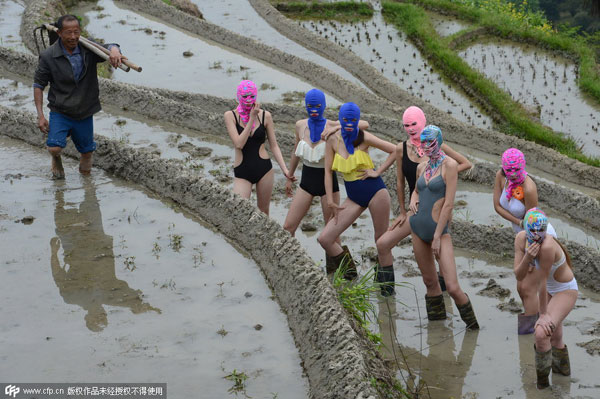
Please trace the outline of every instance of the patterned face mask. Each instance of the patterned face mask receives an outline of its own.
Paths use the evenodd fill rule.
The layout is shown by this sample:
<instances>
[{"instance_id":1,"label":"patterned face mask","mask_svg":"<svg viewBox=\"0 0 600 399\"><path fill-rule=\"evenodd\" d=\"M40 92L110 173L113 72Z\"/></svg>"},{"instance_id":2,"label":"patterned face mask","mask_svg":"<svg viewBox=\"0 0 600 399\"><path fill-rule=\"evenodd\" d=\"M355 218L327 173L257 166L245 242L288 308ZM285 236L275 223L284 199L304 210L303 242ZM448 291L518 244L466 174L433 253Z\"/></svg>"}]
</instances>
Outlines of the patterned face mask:
<instances>
[{"instance_id":1,"label":"patterned face mask","mask_svg":"<svg viewBox=\"0 0 600 399\"><path fill-rule=\"evenodd\" d=\"M524 183L527 176L525 168L526 165L525 158L522 152L515 148L510 148L503 153L502 158L502 167L508 182L506 193L507 198L509 201L513 194L513 190Z\"/></svg>"},{"instance_id":2,"label":"patterned face mask","mask_svg":"<svg viewBox=\"0 0 600 399\"><path fill-rule=\"evenodd\" d=\"M440 149L443 143L443 139L441 129L438 127L433 125L429 125L424 128L420 136L421 145L423 149L424 155L429 156L425 171L425 176L427 180L430 180L431 178L437 171L446 157L446 154Z\"/></svg>"},{"instance_id":3,"label":"patterned face mask","mask_svg":"<svg viewBox=\"0 0 600 399\"><path fill-rule=\"evenodd\" d=\"M547 229L548 221L547 217L541 209L537 208L533 208L528 210L524 218L524 228L526 233L526 237L528 245L535 243L542 243L545 238Z\"/></svg>"},{"instance_id":4,"label":"patterned face mask","mask_svg":"<svg viewBox=\"0 0 600 399\"><path fill-rule=\"evenodd\" d=\"M326 106L325 96L323 92L317 89L313 89L308 91L305 97L305 104L308 115L308 121L307 121L310 133L310 138L313 143L315 143L321 140L321 134L325 127L327 119L323 116Z\"/></svg>"},{"instance_id":5,"label":"patterned face mask","mask_svg":"<svg viewBox=\"0 0 600 399\"><path fill-rule=\"evenodd\" d=\"M241 120L246 124L248 123L250 117L250 113L256 101L257 97L257 89L255 83L249 80L244 80L237 86L237 98L238 102L237 111L240 116Z\"/></svg>"},{"instance_id":6,"label":"patterned face mask","mask_svg":"<svg viewBox=\"0 0 600 399\"><path fill-rule=\"evenodd\" d=\"M424 156L423 150L421 147L420 134L426 125L426 118L424 113L420 108L415 106L411 106L404 111L403 118L403 125L405 129L409 136L410 140L417 152L420 157Z\"/></svg>"}]
</instances>

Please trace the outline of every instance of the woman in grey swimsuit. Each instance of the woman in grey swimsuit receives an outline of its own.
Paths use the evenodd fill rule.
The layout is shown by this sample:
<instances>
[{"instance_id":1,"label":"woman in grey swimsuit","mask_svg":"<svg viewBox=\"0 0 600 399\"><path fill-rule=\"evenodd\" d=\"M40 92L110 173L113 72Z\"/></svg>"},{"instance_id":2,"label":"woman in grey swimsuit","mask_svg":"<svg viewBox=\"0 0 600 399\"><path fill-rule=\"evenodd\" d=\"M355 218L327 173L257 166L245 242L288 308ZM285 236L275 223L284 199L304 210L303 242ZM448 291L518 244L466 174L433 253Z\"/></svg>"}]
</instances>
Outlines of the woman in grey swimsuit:
<instances>
[{"instance_id":1,"label":"woman in grey swimsuit","mask_svg":"<svg viewBox=\"0 0 600 399\"><path fill-rule=\"evenodd\" d=\"M443 141L441 130L437 126L429 125L421 133L421 141L425 154L429 158L427 162L419 164L417 171L418 178L411 206L414 215L409 218L412 233L413 245L416 260L420 269L427 291L425 298L428 320L438 320L445 319L446 315L443 296L436 271L434 256L437 260L444 276L447 291L456 304L462 319L467 325L468 329L480 329L470 301L459 285L456 269L452 241L447 228L453 207L458 176L458 166L455 160L445 155L441 148Z\"/></svg>"},{"instance_id":2,"label":"woman in grey swimsuit","mask_svg":"<svg viewBox=\"0 0 600 399\"><path fill-rule=\"evenodd\" d=\"M559 241L550 235L546 235L548 223L546 215L536 207L527 211L524 218L524 231L518 233L515 238L515 249L514 270L517 280L522 281L526 276L533 275L538 284L544 284L548 292L540 290L539 296L540 308L540 315L535 325L535 359L537 379L537 388L542 389L548 387L549 383L548 377L551 369L554 373L558 373L566 376L570 375L570 365L567 347L563 340L562 322L574 307L578 296L578 287L573 272L569 254Z\"/></svg>"}]
</instances>

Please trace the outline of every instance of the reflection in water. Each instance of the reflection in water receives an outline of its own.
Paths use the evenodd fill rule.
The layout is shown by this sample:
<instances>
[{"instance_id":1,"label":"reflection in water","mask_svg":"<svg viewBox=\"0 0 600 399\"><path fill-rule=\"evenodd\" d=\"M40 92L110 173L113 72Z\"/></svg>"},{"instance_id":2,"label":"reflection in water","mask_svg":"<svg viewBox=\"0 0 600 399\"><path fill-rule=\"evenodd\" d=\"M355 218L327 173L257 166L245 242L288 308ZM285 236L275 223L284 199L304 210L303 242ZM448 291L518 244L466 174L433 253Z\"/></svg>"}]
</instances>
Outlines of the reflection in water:
<instances>
[{"instance_id":1,"label":"reflection in water","mask_svg":"<svg viewBox=\"0 0 600 399\"><path fill-rule=\"evenodd\" d=\"M103 305L126 307L136 314L152 310L160 314L161 310L143 302L141 291L130 288L127 283L116 276L112 237L104 233L102 218L94 184L89 178L82 178L84 191L84 200L78 205L64 202L64 187L58 187L55 193L56 205L54 216L57 236L51 239L51 265L53 278L65 303L80 305L86 312L85 319L87 328L96 332L103 330L108 325L107 314ZM64 265L59 262L58 252L62 244ZM64 181L56 184L65 185Z\"/></svg>"},{"instance_id":2,"label":"reflection in water","mask_svg":"<svg viewBox=\"0 0 600 399\"><path fill-rule=\"evenodd\" d=\"M421 351L417 349L402 345L398 341L395 327L397 318L395 301L382 300L379 304L379 315L378 319L383 345L382 355L388 364L409 372L409 381L405 381L413 392L419 392L419 397L440 398L463 398L463 387L465 378L469 372L478 338L479 330L462 332L462 344L459 352L455 356L455 343L452 329L447 326L445 322L425 322L423 328L427 333L426 348ZM415 374L419 375L420 379L415 381ZM428 350L428 356L423 355Z\"/></svg>"}]
</instances>

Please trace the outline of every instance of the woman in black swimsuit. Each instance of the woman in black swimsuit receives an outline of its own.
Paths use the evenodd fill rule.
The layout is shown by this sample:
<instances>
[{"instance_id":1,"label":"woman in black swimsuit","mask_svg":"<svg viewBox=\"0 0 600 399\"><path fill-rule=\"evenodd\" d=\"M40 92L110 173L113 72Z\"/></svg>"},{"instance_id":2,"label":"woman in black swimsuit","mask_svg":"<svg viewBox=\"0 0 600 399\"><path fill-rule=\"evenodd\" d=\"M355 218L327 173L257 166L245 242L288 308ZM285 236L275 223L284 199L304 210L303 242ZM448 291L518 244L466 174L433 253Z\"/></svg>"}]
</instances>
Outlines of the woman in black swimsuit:
<instances>
[{"instance_id":1,"label":"woman in black swimsuit","mask_svg":"<svg viewBox=\"0 0 600 399\"><path fill-rule=\"evenodd\" d=\"M377 241L377 248L379 256L379 263L376 278L378 282L382 283L381 292L385 297L394 293L393 285L394 279L392 248L412 232L406 218L416 212L417 204L412 202L412 195L415 189L418 165L429 160L424 154L420 144L420 134L426 125L426 119L422 110L414 105L405 110L403 117L403 124L409 139L397 145L396 150L397 191L400 213L389 228ZM470 169L472 165L467 158L450 148L447 144L443 144L441 149L458 163L458 172ZM409 186L409 212L405 207L405 178ZM444 277L440 277L441 284Z\"/></svg>"},{"instance_id":2,"label":"woman in black swimsuit","mask_svg":"<svg viewBox=\"0 0 600 399\"><path fill-rule=\"evenodd\" d=\"M234 110L225 112L224 118L228 133L235 147L234 176L233 192L245 198L249 198L254 184L256 183L257 205L260 210L268 215L270 202L274 180L274 173L272 169L272 164L264 145L266 139L268 139L271 150L276 160L286 177L290 179L289 172L286 166L275 136L273 119L270 113L261 109L259 103L256 102L257 92L256 85L251 81L244 79L237 88L238 107Z\"/></svg>"}]
</instances>

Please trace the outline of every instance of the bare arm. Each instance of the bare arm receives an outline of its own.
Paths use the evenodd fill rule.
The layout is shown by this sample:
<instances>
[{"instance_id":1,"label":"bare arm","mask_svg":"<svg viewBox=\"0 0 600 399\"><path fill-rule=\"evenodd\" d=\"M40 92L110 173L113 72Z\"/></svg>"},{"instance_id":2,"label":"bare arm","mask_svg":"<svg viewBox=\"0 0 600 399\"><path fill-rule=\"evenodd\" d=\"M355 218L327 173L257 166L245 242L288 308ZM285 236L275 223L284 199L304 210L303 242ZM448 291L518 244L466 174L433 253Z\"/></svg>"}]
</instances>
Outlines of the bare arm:
<instances>
[{"instance_id":1,"label":"bare arm","mask_svg":"<svg viewBox=\"0 0 600 399\"><path fill-rule=\"evenodd\" d=\"M457 169L458 173L472 168L473 166L471 162L463 155L459 153L446 144L442 144L441 148L444 152L458 163L458 167Z\"/></svg>"},{"instance_id":2,"label":"bare arm","mask_svg":"<svg viewBox=\"0 0 600 399\"><path fill-rule=\"evenodd\" d=\"M236 126L235 117L233 111L227 111L224 115L225 124L229 135L233 143L235 148L241 150L245 145L252 130L253 122L256 122L256 117L251 114L250 118L248 122L241 133L238 133Z\"/></svg>"},{"instance_id":3,"label":"bare arm","mask_svg":"<svg viewBox=\"0 0 600 399\"><path fill-rule=\"evenodd\" d=\"M403 152L403 144L401 141L396 147L395 156L396 160L397 188L397 195L399 204L400 214L406 213L405 202L405 179L402 168Z\"/></svg>"},{"instance_id":4,"label":"bare arm","mask_svg":"<svg viewBox=\"0 0 600 399\"><path fill-rule=\"evenodd\" d=\"M496 175L494 186L493 197L493 203L495 211L502 217L510 222L514 223L518 225L522 222L518 219L500 205L500 201L501 195L505 195L504 190L504 185L503 183L504 177L499 170Z\"/></svg>"},{"instance_id":5,"label":"bare arm","mask_svg":"<svg viewBox=\"0 0 600 399\"><path fill-rule=\"evenodd\" d=\"M334 141L336 140L335 133L328 138L326 144L325 159L324 163L325 173L325 188L328 207L336 206L333 196L333 187L332 166L335 154L334 149Z\"/></svg>"},{"instance_id":6,"label":"bare arm","mask_svg":"<svg viewBox=\"0 0 600 399\"><path fill-rule=\"evenodd\" d=\"M383 173L393 164L396 159L396 146L389 142L381 139L374 135L364 131L364 139L365 143L371 146L379 149L389 154L385 161L382 163L376 171L376 175L379 176Z\"/></svg>"},{"instance_id":7,"label":"bare arm","mask_svg":"<svg viewBox=\"0 0 600 399\"><path fill-rule=\"evenodd\" d=\"M446 184L446 191L444 201L438 220L435 232L434 233L434 238L441 237L444 228L450 219L454 204L458 177L457 164L455 160L447 158L444 162L442 173Z\"/></svg>"},{"instance_id":8,"label":"bare arm","mask_svg":"<svg viewBox=\"0 0 600 399\"><path fill-rule=\"evenodd\" d=\"M538 198L537 187L535 183L531 178L527 178L523 185L524 197L525 206L527 210L528 210L534 207L537 207L538 203Z\"/></svg>"},{"instance_id":9,"label":"bare arm","mask_svg":"<svg viewBox=\"0 0 600 399\"><path fill-rule=\"evenodd\" d=\"M274 128L274 123L271 114L267 111L262 111L266 113L265 118L265 125L267 133L267 138L268 138L271 151L282 171L286 177L291 178L287 167L285 163L279 146L276 139Z\"/></svg>"},{"instance_id":10,"label":"bare arm","mask_svg":"<svg viewBox=\"0 0 600 399\"><path fill-rule=\"evenodd\" d=\"M295 127L295 145L292 151L290 161L289 171L290 175L294 174L299 163L299 158L295 154L298 145L300 140L300 132L302 128L306 125L306 120L301 120L296 122Z\"/></svg>"}]
</instances>

